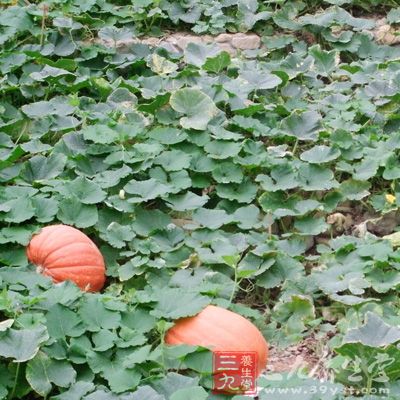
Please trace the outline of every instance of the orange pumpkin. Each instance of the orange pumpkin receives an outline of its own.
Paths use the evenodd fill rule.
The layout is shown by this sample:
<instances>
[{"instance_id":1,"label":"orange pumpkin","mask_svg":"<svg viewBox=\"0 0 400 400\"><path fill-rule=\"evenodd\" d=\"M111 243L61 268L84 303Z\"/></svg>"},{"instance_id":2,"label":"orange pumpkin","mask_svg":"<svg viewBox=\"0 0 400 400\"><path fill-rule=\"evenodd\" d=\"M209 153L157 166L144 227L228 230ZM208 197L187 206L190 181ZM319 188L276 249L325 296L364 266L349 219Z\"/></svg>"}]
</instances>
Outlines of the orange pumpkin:
<instances>
[{"instance_id":1,"label":"orange pumpkin","mask_svg":"<svg viewBox=\"0 0 400 400\"><path fill-rule=\"evenodd\" d=\"M54 282L61 282L67 280L71 280L83 290L90 291L98 291L103 287L105 280L105 266L103 257L99 250L92 240L82 232L75 228L65 225L52 225L42 228L39 233L33 236L27 248L27 257L29 261L37 266L37 271L52 278Z\"/></svg>"},{"instance_id":2,"label":"orange pumpkin","mask_svg":"<svg viewBox=\"0 0 400 400\"><path fill-rule=\"evenodd\" d=\"M178 320L174 326L168 330L165 338L165 342L170 345L177 345L182 344L202 346L215 351L246 351L256 352L258 356L258 366L257 371L259 375L266 367L268 352L268 344L261 333L256 326L240 315L220 307L209 305L205 309L195 316Z\"/></svg>"}]
</instances>

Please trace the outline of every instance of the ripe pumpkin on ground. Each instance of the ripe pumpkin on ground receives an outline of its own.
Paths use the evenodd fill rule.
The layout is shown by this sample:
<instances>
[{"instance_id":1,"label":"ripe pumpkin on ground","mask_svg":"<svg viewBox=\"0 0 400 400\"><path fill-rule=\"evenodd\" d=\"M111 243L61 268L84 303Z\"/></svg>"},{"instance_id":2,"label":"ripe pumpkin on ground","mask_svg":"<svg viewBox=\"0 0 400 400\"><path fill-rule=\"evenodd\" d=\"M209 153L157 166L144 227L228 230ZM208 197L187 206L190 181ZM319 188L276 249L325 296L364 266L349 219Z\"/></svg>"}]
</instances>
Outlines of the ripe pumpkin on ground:
<instances>
[{"instance_id":1,"label":"ripe pumpkin on ground","mask_svg":"<svg viewBox=\"0 0 400 400\"><path fill-rule=\"evenodd\" d=\"M202 346L214 351L241 351L256 352L258 356L258 361L257 376L265 369L268 355L268 344L257 327L241 315L235 313L220 307L209 305L205 309L195 316L178 320L174 326L168 330L165 338L165 342L170 345L177 345L182 344Z\"/></svg>"},{"instance_id":2,"label":"ripe pumpkin on ground","mask_svg":"<svg viewBox=\"0 0 400 400\"><path fill-rule=\"evenodd\" d=\"M103 287L105 280L105 264L102 254L92 240L82 232L73 227L59 224L43 227L39 233L34 235L27 248L27 257L29 261L37 266L37 271L52 278L54 282L61 282L66 280L70 280L83 290L90 291L99 291Z\"/></svg>"}]
</instances>

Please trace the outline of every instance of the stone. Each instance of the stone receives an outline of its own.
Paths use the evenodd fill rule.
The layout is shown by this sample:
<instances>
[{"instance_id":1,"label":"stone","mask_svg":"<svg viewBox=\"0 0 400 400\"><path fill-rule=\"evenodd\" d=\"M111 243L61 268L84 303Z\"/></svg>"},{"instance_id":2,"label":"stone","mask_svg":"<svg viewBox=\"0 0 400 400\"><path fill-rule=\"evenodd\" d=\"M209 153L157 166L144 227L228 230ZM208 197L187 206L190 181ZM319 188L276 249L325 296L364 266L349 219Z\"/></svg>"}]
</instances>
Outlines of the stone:
<instances>
[{"instance_id":1,"label":"stone","mask_svg":"<svg viewBox=\"0 0 400 400\"><path fill-rule=\"evenodd\" d=\"M222 50L227 52L231 55L236 55L237 51L237 50L233 48L231 44L228 42L224 43L218 43L218 47Z\"/></svg>"},{"instance_id":2,"label":"stone","mask_svg":"<svg viewBox=\"0 0 400 400\"><path fill-rule=\"evenodd\" d=\"M259 48L261 44L261 40L259 36L255 34L249 34L237 33L239 34L234 35L232 39L232 44L234 48L241 50L246 50L255 49Z\"/></svg>"},{"instance_id":3,"label":"stone","mask_svg":"<svg viewBox=\"0 0 400 400\"><path fill-rule=\"evenodd\" d=\"M182 50L184 50L190 42L191 43L202 43L202 39L200 36L190 35L186 35L188 36L184 36L178 37L176 39L176 45Z\"/></svg>"},{"instance_id":4,"label":"stone","mask_svg":"<svg viewBox=\"0 0 400 400\"><path fill-rule=\"evenodd\" d=\"M154 47L158 45L162 42L162 39L155 37L147 37L149 38L144 38L142 41L142 43L146 44L152 47Z\"/></svg>"},{"instance_id":5,"label":"stone","mask_svg":"<svg viewBox=\"0 0 400 400\"><path fill-rule=\"evenodd\" d=\"M231 34L222 33L215 37L215 41L218 43L222 43L231 42L232 38L233 35Z\"/></svg>"}]
</instances>

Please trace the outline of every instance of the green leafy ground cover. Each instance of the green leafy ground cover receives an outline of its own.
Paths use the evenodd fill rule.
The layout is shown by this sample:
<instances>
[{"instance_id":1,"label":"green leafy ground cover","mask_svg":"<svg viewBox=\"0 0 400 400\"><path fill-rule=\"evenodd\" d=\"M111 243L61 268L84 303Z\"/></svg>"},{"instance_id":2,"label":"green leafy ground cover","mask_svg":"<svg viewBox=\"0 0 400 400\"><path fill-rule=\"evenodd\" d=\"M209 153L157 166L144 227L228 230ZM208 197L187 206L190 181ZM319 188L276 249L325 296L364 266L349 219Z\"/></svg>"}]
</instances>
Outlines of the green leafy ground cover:
<instances>
[{"instance_id":1,"label":"green leafy ground cover","mask_svg":"<svg viewBox=\"0 0 400 400\"><path fill-rule=\"evenodd\" d=\"M395 219L400 202L400 118L400 49L376 44L365 30L373 26L372 20L351 15L374 2L328 1L303 4L294 2L139 2L119 6L99 0L83 2L48 2L45 10L41 4L3 5L0 14L0 221L0 398L198 400L227 398L210 394L209 353L192 347L165 348L162 336L175 319L196 314L211 302L240 313L256 323L273 346L285 347L313 334L331 355L325 366L336 377L333 384L291 377L278 381L262 377L260 399L270 399L273 387L303 387L300 399L342 399L357 388L371 393L364 398L373 400L378 389L390 389L390 398L398 399L400 390L399 315L400 253L390 242L368 232L356 238L354 224L340 224L344 208L359 223L368 215ZM100 294L84 294L70 282L54 285L26 262L25 247L40 226L57 222L70 224L85 231L99 246L107 261L107 288ZM182 55L136 43L122 50L93 43L93 38L123 40L160 26L161 18L166 26L185 23L199 33L255 29L262 33L266 49L233 57L215 47L191 43ZM394 26L400 22L400 11L390 1L380 4ZM273 393L273 399L292 399L293 393Z\"/></svg>"}]
</instances>

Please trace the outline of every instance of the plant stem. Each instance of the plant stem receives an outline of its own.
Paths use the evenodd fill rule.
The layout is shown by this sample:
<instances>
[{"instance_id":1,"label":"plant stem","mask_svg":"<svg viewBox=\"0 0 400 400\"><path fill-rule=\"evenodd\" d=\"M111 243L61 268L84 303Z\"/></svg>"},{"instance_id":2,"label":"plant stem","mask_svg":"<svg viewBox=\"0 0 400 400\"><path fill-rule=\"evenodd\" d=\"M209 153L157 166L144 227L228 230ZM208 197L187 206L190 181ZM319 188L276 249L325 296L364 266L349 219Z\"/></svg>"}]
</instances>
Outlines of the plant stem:
<instances>
[{"instance_id":1,"label":"plant stem","mask_svg":"<svg viewBox=\"0 0 400 400\"><path fill-rule=\"evenodd\" d=\"M40 44L41 48L43 46L44 42L44 38L46 26L46 20L47 14L48 8L47 10L47 5L43 5L43 13L41 27Z\"/></svg>"},{"instance_id":2,"label":"plant stem","mask_svg":"<svg viewBox=\"0 0 400 400\"><path fill-rule=\"evenodd\" d=\"M9 398L10 400L13 399L15 394L19 378L20 368L20 363L17 363L16 372L14 383L12 390L9 396Z\"/></svg>"},{"instance_id":3,"label":"plant stem","mask_svg":"<svg viewBox=\"0 0 400 400\"><path fill-rule=\"evenodd\" d=\"M237 265L237 263L234 268L234 285L229 301L230 305L232 303L236 290L238 282Z\"/></svg>"},{"instance_id":4,"label":"plant stem","mask_svg":"<svg viewBox=\"0 0 400 400\"><path fill-rule=\"evenodd\" d=\"M293 156L294 156L298 146L299 141L300 140L296 139L294 146L292 150L292 152Z\"/></svg>"},{"instance_id":5,"label":"plant stem","mask_svg":"<svg viewBox=\"0 0 400 400\"><path fill-rule=\"evenodd\" d=\"M367 387L366 385L367 393L368 394L372 393L371 392L372 386L372 376L370 375L368 375L367 382Z\"/></svg>"}]
</instances>

